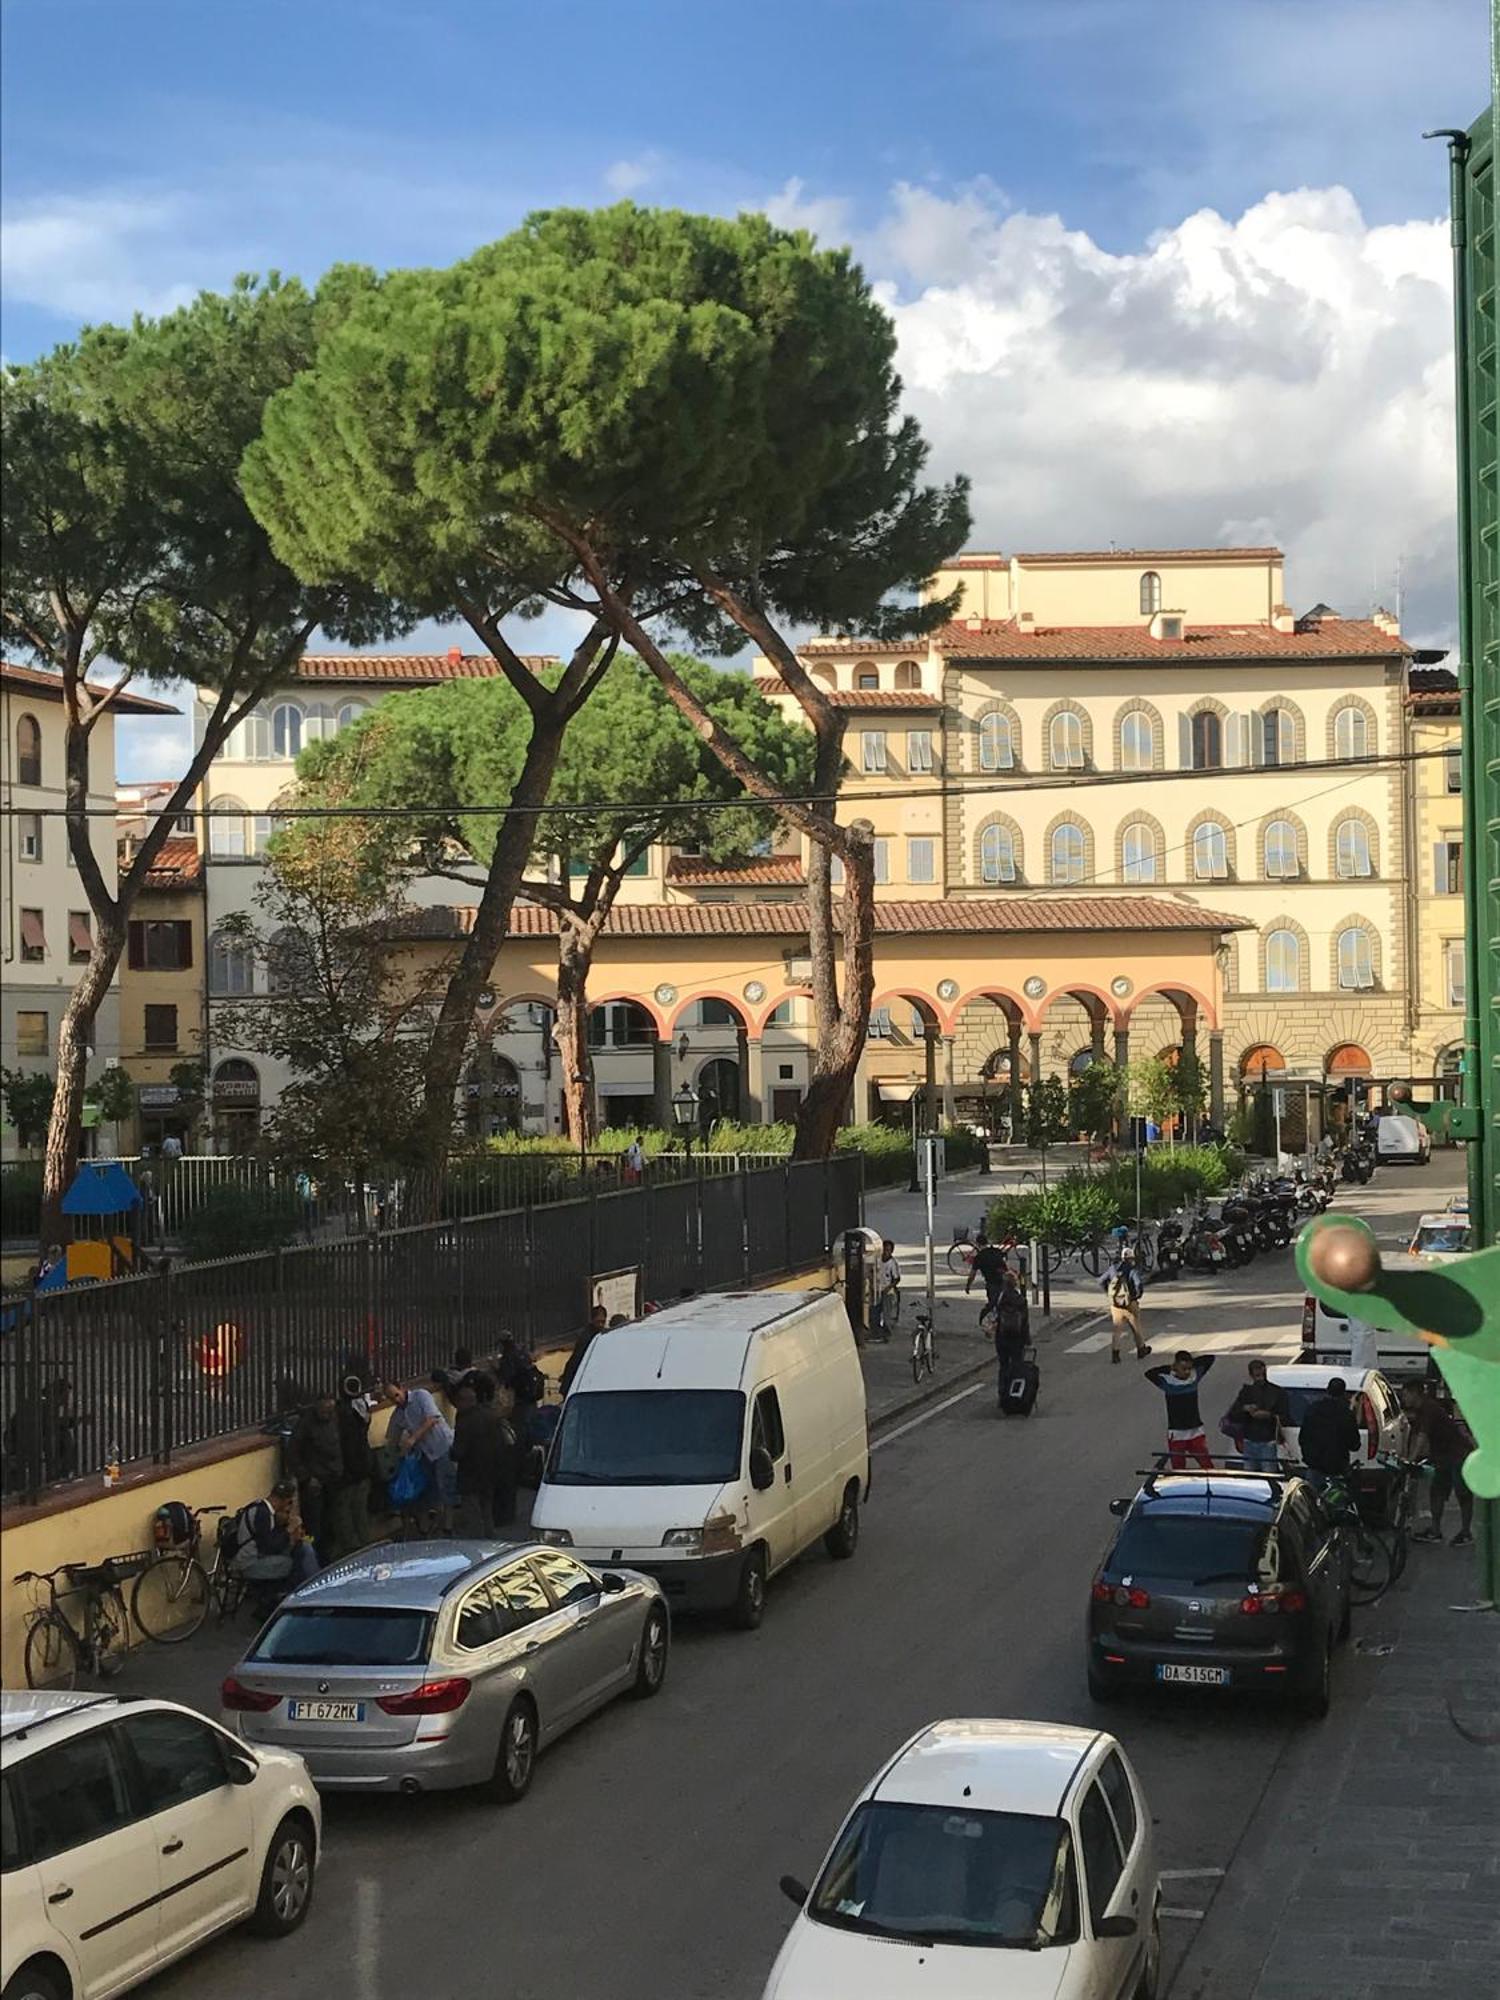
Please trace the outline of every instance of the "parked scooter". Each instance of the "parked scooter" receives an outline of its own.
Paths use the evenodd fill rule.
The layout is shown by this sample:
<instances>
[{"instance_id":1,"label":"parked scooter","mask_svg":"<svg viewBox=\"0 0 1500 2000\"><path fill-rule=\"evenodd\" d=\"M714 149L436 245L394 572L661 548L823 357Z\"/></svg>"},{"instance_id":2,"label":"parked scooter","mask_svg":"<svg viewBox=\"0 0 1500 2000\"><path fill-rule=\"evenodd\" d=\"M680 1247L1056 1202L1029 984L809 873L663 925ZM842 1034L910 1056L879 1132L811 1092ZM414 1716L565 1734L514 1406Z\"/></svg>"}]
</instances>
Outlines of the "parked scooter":
<instances>
[{"instance_id":1,"label":"parked scooter","mask_svg":"<svg viewBox=\"0 0 1500 2000\"><path fill-rule=\"evenodd\" d=\"M1175 1281L1180 1275L1184 1261L1184 1231L1181 1223L1173 1219L1163 1222L1157 1233L1156 1252L1156 1275L1158 1280Z\"/></svg>"}]
</instances>

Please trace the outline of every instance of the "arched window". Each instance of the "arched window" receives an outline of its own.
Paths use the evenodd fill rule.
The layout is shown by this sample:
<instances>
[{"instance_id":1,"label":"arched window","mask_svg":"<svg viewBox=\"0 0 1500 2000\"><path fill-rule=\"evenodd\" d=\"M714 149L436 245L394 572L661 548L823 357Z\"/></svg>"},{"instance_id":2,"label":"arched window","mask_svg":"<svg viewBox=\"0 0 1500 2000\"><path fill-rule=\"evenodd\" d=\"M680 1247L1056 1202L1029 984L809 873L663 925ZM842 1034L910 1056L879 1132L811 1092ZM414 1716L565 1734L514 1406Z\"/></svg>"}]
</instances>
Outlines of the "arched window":
<instances>
[{"instance_id":1,"label":"arched window","mask_svg":"<svg viewBox=\"0 0 1500 2000\"><path fill-rule=\"evenodd\" d=\"M863 662L857 667L854 686L860 690L877 690L880 685L879 670L868 662Z\"/></svg>"},{"instance_id":2,"label":"arched window","mask_svg":"<svg viewBox=\"0 0 1500 2000\"><path fill-rule=\"evenodd\" d=\"M1160 574L1154 571L1148 571L1141 574L1139 589L1139 608L1142 615L1152 616L1162 608L1162 588Z\"/></svg>"},{"instance_id":3,"label":"arched window","mask_svg":"<svg viewBox=\"0 0 1500 2000\"><path fill-rule=\"evenodd\" d=\"M1299 856L1297 830L1293 823L1283 818L1268 823L1263 836L1263 872L1267 879L1288 880L1297 878L1299 871Z\"/></svg>"},{"instance_id":4,"label":"arched window","mask_svg":"<svg viewBox=\"0 0 1500 2000\"><path fill-rule=\"evenodd\" d=\"M1121 768L1125 770L1149 770L1153 768L1155 757L1155 730L1152 718L1139 710L1126 713L1121 722Z\"/></svg>"},{"instance_id":5,"label":"arched window","mask_svg":"<svg viewBox=\"0 0 1500 2000\"><path fill-rule=\"evenodd\" d=\"M1121 838L1122 880L1127 883L1154 882L1157 878L1157 857L1155 836L1152 828L1141 822L1132 822L1124 828Z\"/></svg>"},{"instance_id":6,"label":"arched window","mask_svg":"<svg viewBox=\"0 0 1500 2000\"><path fill-rule=\"evenodd\" d=\"M1375 983L1373 957L1369 935L1361 928L1351 925L1340 932L1337 939L1337 977L1339 988L1359 990L1372 988Z\"/></svg>"},{"instance_id":7,"label":"arched window","mask_svg":"<svg viewBox=\"0 0 1500 2000\"><path fill-rule=\"evenodd\" d=\"M251 853L258 858L263 857L267 854L270 838L276 829L274 820L268 815L257 815L253 818L251 830Z\"/></svg>"},{"instance_id":8,"label":"arched window","mask_svg":"<svg viewBox=\"0 0 1500 2000\"><path fill-rule=\"evenodd\" d=\"M313 949L306 933L287 927L278 931L271 937L266 955L267 983L270 993L280 995L307 991L315 982L316 964Z\"/></svg>"},{"instance_id":9,"label":"arched window","mask_svg":"<svg viewBox=\"0 0 1500 2000\"><path fill-rule=\"evenodd\" d=\"M1193 868L1196 879L1226 879L1228 873L1227 844L1224 829L1216 823L1210 822L1196 827L1193 837Z\"/></svg>"},{"instance_id":10,"label":"arched window","mask_svg":"<svg viewBox=\"0 0 1500 2000\"><path fill-rule=\"evenodd\" d=\"M337 732L337 719L333 706L322 702L314 702L307 705L303 715L303 741L309 743L334 737Z\"/></svg>"},{"instance_id":11,"label":"arched window","mask_svg":"<svg viewBox=\"0 0 1500 2000\"><path fill-rule=\"evenodd\" d=\"M270 717L259 711L253 711L241 720L230 733L223 754L226 761L266 761L270 756Z\"/></svg>"},{"instance_id":12,"label":"arched window","mask_svg":"<svg viewBox=\"0 0 1500 2000\"><path fill-rule=\"evenodd\" d=\"M1282 1071L1286 1066L1283 1054L1274 1045L1257 1044L1247 1051L1240 1065L1241 1075L1248 1079L1263 1081L1267 1071Z\"/></svg>"},{"instance_id":13,"label":"arched window","mask_svg":"<svg viewBox=\"0 0 1500 2000\"><path fill-rule=\"evenodd\" d=\"M1191 746L1192 768L1196 770L1220 769L1223 763L1223 734L1221 718L1213 710L1203 710L1191 717Z\"/></svg>"},{"instance_id":14,"label":"arched window","mask_svg":"<svg viewBox=\"0 0 1500 2000\"><path fill-rule=\"evenodd\" d=\"M216 930L209 941L209 991L216 996L236 997L252 994L254 986L254 960L250 945L245 941Z\"/></svg>"},{"instance_id":15,"label":"arched window","mask_svg":"<svg viewBox=\"0 0 1500 2000\"><path fill-rule=\"evenodd\" d=\"M42 782L42 737L39 723L33 715L23 712L18 719L16 727L16 774L19 785L40 786Z\"/></svg>"},{"instance_id":16,"label":"arched window","mask_svg":"<svg viewBox=\"0 0 1500 2000\"><path fill-rule=\"evenodd\" d=\"M293 759L301 752L303 739L303 712L297 704L283 701L274 708L271 719L273 756L279 759Z\"/></svg>"},{"instance_id":17,"label":"arched window","mask_svg":"<svg viewBox=\"0 0 1500 2000\"><path fill-rule=\"evenodd\" d=\"M1267 935L1265 947L1265 983L1267 992L1297 992L1300 988L1300 942L1295 932L1288 929L1275 929Z\"/></svg>"},{"instance_id":18,"label":"arched window","mask_svg":"<svg viewBox=\"0 0 1500 2000\"><path fill-rule=\"evenodd\" d=\"M1346 879L1371 876L1372 868L1368 829L1362 820L1350 818L1338 823L1335 834L1335 872L1338 877Z\"/></svg>"},{"instance_id":19,"label":"arched window","mask_svg":"<svg viewBox=\"0 0 1500 2000\"><path fill-rule=\"evenodd\" d=\"M921 671L918 663L911 660L903 660L897 664L894 673L894 687L899 690L915 690L921 687Z\"/></svg>"},{"instance_id":20,"label":"arched window","mask_svg":"<svg viewBox=\"0 0 1500 2000\"><path fill-rule=\"evenodd\" d=\"M246 857L246 809L242 801L229 795L220 795L211 801L209 812L209 852L212 859L242 859Z\"/></svg>"},{"instance_id":21,"label":"arched window","mask_svg":"<svg viewBox=\"0 0 1500 2000\"><path fill-rule=\"evenodd\" d=\"M1050 847L1050 877L1054 884L1080 883L1084 880L1086 865L1086 840L1082 828L1073 822L1064 822L1053 830Z\"/></svg>"},{"instance_id":22,"label":"arched window","mask_svg":"<svg viewBox=\"0 0 1500 2000\"><path fill-rule=\"evenodd\" d=\"M1368 1076L1372 1074L1372 1064L1368 1052L1363 1046L1353 1043L1341 1043L1328 1052L1324 1065L1326 1074L1330 1076Z\"/></svg>"},{"instance_id":23,"label":"arched window","mask_svg":"<svg viewBox=\"0 0 1500 2000\"><path fill-rule=\"evenodd\" d=\"M1337 760L1361 759L1369 754L1369 732L1368 719L1363 709L1351 704L1339 708L1334 719L1334 755Z\"/></svg>"},{"instance_id":24,"label":"arched window","mask_svg":"<svg viewBox=\"0 0 1500 2000\"><path fill-rule=\"evenodd\" d=\"M979 762L981 770L989 771L1014 768L1014 748L1010 719L1002 713L993 712L982 716L979 725Z\"/></svg>"},{"instance_id":25,"label":"arched window","mask_svg":"<svg viewBox=\"0 0 1500 2000\"><path fill-rule=\"evenodd\" d=\"M1271 708L1261 716L1262 739L1261 746L1261 762L1268 767L1280 767L1295 762L1295 723L1291 714L1283 708Z\"/></svg>"},{"instance_id":26,"label":"arched window","mask_svg":"<svg viewBox=\"0 0 1500 2000\"><path fill-rule=\"evenodd\" d=\"M1016 881L1016 870L1014 838L1009 828L999 825L991 825L982 831L980 843L981 880L988 885Z\"/></svg>"},{"instance_id":27,"label":"arched window","mask_svg":"<svg viewBox=\"0 0 1500 2000\"><path fill-rule=\"evenodd\" d=\"M337 728L341 731L348 728L364 714L366 705L361 701L345 701L337 710Z\"/></svg>"},{"instance_id":28,"label":"arched window","mask_svg":"<svg viewBox=\"0 0 1500 2000\"><path fill-rule=\"evenodd\" d=\"M1049 760L1052 769L1082 769L1085 761L1084 731L1082 718L1071 710L1062 710L1052 717L1049 735Z\"/></svg>"},{"instance_id":29,"label":"arched window","mask_svg":"<svg viewBox=\"0 0 1500 2000\"><path fill-rule=\"evenodd\" d=\"M647 1009L634 1001L615 1001L602 1004L591 1010L588 1023L588 1041L591 1049L647 1047L658 1038L654 1019Z\"/></svg>"}]
</instances>

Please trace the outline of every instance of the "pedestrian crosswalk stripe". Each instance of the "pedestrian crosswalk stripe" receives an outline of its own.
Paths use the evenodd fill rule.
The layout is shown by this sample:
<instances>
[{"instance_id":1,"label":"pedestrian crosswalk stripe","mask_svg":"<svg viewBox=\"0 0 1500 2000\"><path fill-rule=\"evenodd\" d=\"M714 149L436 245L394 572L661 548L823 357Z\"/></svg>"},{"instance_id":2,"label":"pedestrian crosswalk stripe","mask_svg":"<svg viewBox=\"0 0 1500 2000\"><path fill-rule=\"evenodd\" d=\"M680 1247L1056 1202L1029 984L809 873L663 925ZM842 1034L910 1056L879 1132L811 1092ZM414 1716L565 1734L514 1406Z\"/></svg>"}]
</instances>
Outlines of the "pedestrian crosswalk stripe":
<instances>
[{"instance_id":1,"label":"pedestrian crosswalk stripe","mask_svg":"<svg viewBox=\"0 0 1500 2000\"><path fill-rule=\"evenodd\" d=\"M1186 1345L1194 1352L1220 1353L1238 1351L1261 1351L1268 1357L1298 1351L1302 1344L1300 1331L1281 1329L1271 1335L1251 1329L1172 1336L1174 1346ZM1068 1354L1090 1354L1104 1351L1111 1343L1111 1329L1106 1327L1075 1342L1062 1351ZM1148 1324L1144 1329L1149 1340L1152 1336L1152 1329Z\"/></svg>"}]
</instances>

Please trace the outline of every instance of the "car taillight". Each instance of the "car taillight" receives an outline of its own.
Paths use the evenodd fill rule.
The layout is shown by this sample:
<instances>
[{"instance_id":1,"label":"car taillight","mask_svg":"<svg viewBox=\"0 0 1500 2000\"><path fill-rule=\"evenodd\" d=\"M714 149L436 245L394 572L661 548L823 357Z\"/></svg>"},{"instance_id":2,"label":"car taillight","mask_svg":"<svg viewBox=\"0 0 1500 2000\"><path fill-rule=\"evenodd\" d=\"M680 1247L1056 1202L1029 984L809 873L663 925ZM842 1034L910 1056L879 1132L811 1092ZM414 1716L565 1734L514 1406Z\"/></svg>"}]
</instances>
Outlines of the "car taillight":
<instances>
[{"instance_id":1,"label":"car taillight","mask_svg":"<svg viewBox=\"0 0 1500 2000\"><path fill-rule=\"evenodd\" d=\"M1127 1587L1122 1585L1116 1587L1113 1594L1114 1600L1117 1606L1141 1609L1148 1608L1152 1602L1149 1592L1138 1587Z\"/></svg>"},{"instance_id":2,"label":"car taillight","mask_svg":"<svg viewBox=\"0 0 1500 2000\"><path fill-rule=\"evenodd\" d=\"M1241 1614L1251 1616L1301 1612L1307 1609L1306 1594L1300 1591L1284 1589L1279 1586L1272 1586L1259 1595L1248 1595L1241 1600L1240 1607Z\"/></svg>"},{"instance_id":3,"label":"car taillight","mask_svg":"<svg viewBox=\"0 0 1500 2000\"><path fill-rule=\"evenodd\" d=\"M1093 1601L1102 1603L1112 1601L1114 1594L1113 1587L1106 1582L1100 1581L1093 1585L1091 1594Z\"/></svg>"},{"instance_id":4,"label":"car taillight","mask_svg":"<svg viewBox=\"0 0 1500 2000\"><path fill-rule=\"evenodd\" d=\"M1311 1293L1304 1295L1301 1329L1304 1343L1312 1343L1316 1332L1316 1301Z\"/></svg>"},{"instance_id":5,"label":"car taillight","mask_svg":"<svg viewBox=\"0 0 1500 2000\"><path fill-rule=\"evenodd\" d=\"M432 1714L452 1712L462 1706L471 1692L471 1681L461 1677L451 1677L424 1683L408 1693L377 1697L377 1704L384 1712L394 1715Z\"/></svg>"},{"instance_id":6,"label":"car taillight","mask_svg":"<svg viewBox=\"0 0 1500 2000\"><path fill-rule=\"evenodd\" d=\"M281 1699L279 1694L249 1689L239 1682L235 1676L231 1675L224 1679L221 1685L221 1704L226 1710L262 1713L267 1712L276 1707Z\"/></svg>"}]
</instances>

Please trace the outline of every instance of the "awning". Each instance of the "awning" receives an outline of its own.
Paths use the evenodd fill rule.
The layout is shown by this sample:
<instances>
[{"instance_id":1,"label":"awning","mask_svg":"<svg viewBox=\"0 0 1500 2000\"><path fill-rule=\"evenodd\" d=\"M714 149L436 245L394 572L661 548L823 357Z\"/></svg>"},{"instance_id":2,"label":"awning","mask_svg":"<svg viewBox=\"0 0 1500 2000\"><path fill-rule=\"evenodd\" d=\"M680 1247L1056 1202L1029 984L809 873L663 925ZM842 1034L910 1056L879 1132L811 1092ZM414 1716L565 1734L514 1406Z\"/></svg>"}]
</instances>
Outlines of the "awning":
<instances>
[{"instance_id":1,"label":"awning","mask_svg":"<svg viewBox=\"0 0 1500 2000\"><path fill-rule=\"evenodd\" d=\"M39 911L31 909L22 909L20 913L20 931L23 948L45 953L45 933L42 915Z\"/></svg>"},{"instance_id":2,"label":"awning","mask_svg":"<svg viewBox=\"0 0 1500 2000\"><path fill-rule=\"evenodd\" d=\"M140 1192L123 1167L116 1162L83 1165L61 1201L62 1213L70 1215L112 1215L128 1213L141 1203Z\"/></svg>"},{"instance_id":3,"label":"awning","mask_svg":"<svg viewBox=\"0 0 1500 2000\"><path fill-rule=\"evenodd\" d=\"M87 958L92 953L92 941L89 915L81 912L71 912L69 916L69 932L70 954L75 957Z\"/></svg>"},{"instance_id":4,"label":"awning","mask_svg":"<svg viewBox=\"0 0 1500 2000\"><path fill-rule=\"evenodd\" d=\"M919 1082L899 1082L874 1079L874 1086L884 1100L895 1103L908 1103L925 1087Z\"/></svg>"}]
</instances>

